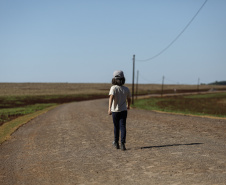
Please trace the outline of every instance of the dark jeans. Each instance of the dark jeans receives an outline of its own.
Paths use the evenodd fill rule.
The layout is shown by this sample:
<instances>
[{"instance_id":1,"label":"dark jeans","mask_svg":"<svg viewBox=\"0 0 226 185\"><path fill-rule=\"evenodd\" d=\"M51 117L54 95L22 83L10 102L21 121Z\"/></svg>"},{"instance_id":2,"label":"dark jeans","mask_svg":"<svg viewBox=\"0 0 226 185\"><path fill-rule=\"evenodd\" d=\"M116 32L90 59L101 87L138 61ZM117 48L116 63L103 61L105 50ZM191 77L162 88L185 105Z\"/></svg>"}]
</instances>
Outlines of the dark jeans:
<instances>
[{"instance_id":1,"label":"dark jeans","mask_svg":"<svg viewBox=\"0 0 226 185\"><path fill-rule=\"evenodd\" d=\"M127 111L123 111L121 112L112 112L112 116L114 125L114 141L118 143L119 139L119 132L121 129L121 143L125 143L126 141L126 123L127 115Z\"/></svg>"}]
</instances>

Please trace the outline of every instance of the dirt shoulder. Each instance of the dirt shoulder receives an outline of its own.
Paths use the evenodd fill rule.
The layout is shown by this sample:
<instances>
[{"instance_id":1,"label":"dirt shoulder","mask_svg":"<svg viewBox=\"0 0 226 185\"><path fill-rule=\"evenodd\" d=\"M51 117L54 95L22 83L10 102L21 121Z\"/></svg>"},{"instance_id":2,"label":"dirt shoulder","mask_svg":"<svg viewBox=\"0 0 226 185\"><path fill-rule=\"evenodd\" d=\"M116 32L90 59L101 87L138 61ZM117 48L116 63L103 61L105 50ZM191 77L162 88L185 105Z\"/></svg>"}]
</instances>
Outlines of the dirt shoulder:
<instances>
[{"instance_id":1,"label":"dirt shoulder","mask_svg":"<svg viewBox=\"0 0 226 185\"><path fill-rule=\"evenodd\" d=\"M127 151L116 150L112 147L113 135L113 126L111 116L107 116L108 99L87 101L65 104L60 106L36 118L20 128L12 135L12 139L3 143L0 147L0 184L4 185L15 184L108 184L204 184L225 184L226 180L226 146L225 142L226 134L226 120L203 118L189 116L165 114L160 113L134 109L129 111L127 123Z\"/></svg>"}]
</instances>

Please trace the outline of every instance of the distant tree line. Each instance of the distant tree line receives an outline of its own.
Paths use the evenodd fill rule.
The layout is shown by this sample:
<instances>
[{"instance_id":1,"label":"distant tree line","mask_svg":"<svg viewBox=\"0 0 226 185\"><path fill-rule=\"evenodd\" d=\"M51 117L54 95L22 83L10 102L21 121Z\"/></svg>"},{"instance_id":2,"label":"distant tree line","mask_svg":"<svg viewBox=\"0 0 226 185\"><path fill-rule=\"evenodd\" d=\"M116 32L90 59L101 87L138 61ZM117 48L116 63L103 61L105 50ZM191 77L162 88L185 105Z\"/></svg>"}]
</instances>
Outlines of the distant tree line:
<instances>
[{"instance_id":1,"label":"distant tree line","mask_svg":"<svg viewBox=\"0 0 226 185\"><path fill-rule=\"evenodd\" d=\"M226 81L215 81L215 82L208 84L211 85L226 85Z\"/></svg>"}]
</instances>

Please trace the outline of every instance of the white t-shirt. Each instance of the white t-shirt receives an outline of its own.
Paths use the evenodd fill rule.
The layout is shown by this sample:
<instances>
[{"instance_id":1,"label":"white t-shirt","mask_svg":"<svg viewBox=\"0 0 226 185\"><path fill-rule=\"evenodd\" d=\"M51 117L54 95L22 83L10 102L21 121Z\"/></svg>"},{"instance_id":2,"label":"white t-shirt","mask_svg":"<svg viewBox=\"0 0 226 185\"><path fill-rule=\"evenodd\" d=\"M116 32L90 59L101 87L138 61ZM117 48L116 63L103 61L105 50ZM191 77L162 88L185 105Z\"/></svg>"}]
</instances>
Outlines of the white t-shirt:
<instances>
[{"instance_id":1,"label":"white t-shirt","mask_svg":"<svg viewBox=\"0 0 226 185\"><path fill-rule=\"evenodd\" d=\"M110 95L114 95L114 96L111 109L112 112L119 112L127 110L127 101L126 103L127 98L130 98L131 96L129 89L127 88L128 87L115 85L110 88L109 96Z\"/></svg>"}]
</instances>

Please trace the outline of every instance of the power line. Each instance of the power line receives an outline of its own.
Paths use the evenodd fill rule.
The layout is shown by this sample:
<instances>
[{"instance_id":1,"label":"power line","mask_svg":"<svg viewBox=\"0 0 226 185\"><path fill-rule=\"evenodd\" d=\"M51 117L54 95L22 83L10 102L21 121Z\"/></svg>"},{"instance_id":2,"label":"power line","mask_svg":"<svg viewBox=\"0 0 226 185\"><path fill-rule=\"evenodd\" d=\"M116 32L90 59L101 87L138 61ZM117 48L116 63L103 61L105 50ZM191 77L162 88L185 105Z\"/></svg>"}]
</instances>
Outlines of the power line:
<instances>
[{"instance_id":1,"label":"power line","mask_svg":"<svg viewBox=\"0 0 226 185\"><path fill-rule=\"evenodd\" d=\"M205 1L194 16L192 18L184 28L177 36L174 40L169 43L169 45L168 45L162 50L158 53L150 58L143 60L137 60L135 61L144 62L152 60L160 55L173 45L176 41L185 31L190 25L202 9L207 2L209 0L205 0Z\"/></svg>"}]
</instances>

